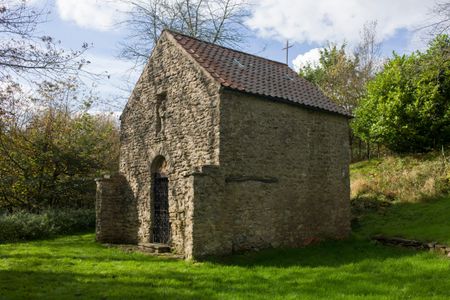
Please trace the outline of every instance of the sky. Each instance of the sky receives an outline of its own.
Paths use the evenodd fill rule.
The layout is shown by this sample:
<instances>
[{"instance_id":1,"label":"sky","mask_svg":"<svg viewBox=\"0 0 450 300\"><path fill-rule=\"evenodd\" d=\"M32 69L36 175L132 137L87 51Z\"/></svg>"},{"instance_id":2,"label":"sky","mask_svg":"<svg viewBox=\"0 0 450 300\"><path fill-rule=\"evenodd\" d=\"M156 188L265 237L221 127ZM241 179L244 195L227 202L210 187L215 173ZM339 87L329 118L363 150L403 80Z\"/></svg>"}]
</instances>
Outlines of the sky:
<instances>
[{"instance_id":1,"label":"sky","mask_svg":"<svg viewBox=\"0 0 450 300\"><path fill-rule=\"evenodd\" d=\"M289 65L296 71L307 62L317 61L320 49L330 41L339 43L346 42L351 49L360 41L360 31L367 22L376 21L378 38L382 43L382 55L388 57L393 51L402 54L426 47L421 28L429 22L431 17L430 11L436 0L281 0L253 0L250 15L246 21L249 31L249 39L241 46L241 50L271 59L284 62L286 53L282 50L287 40L293 45L289 53ZM126 29L117 25L125 16L122 12L127 10L126 5L115 0L27 0L33 5L40 6L45 5L51 12L46 23L42 24L39 29L43 33L61 41L61 45L67 48L79 49L84 41L93 45L86 54L91 63L88 70L95 72L108 72L111 78L100 81L97 87L99 96L114 105L107 108L120 111L125 103L130 91L141 72L140 68L132 70L133 62L118 59L119 43L124 41L127 34Z\"/></svg>"}]
</instances>

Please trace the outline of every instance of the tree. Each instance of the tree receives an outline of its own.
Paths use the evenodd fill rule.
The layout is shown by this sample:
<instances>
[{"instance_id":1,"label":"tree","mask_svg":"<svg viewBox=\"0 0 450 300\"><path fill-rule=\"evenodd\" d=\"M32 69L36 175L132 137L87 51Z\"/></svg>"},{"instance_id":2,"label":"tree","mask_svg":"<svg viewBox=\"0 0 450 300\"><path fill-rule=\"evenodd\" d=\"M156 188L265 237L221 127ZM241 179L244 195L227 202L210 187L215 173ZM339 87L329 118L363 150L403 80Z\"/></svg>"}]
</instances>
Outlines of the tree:
<instances>
[{"instance_id":1,"label":"tree","mask_svg":"<svg viewBox=\"0 0 450 300\"><path fill-rule=\"evenodd\" d=\"M400 56L394 53L394 57L388 61L384 68L368 86L368 93L357 110L355 119L352 125L355 133L365 141L382 143L392 150L398 152L416 152L427 151L442 145L447 145L450 141L450 39L448 35L440 35L433 40L425 53L418 51L410 55Z\"/></svg>"},{"instance_id":2,"label":"tree","mask_svg":"<svg viewBox=\"0 0 450 300\"><path fill-rule=\"evenodd\" d=\"M360 35L361 35L361 40L356 47L354 51L354 56L357 62L357 69L360 79L361 84L361 88L365 90L367 83L374 78L375 74L380 70L381 62L380 55L381 57L381 43L377 37L377 24L376 20L371 22L368 22L364 25Z\"/></svg>"},{"instance_id":3,"label":"tree","mask_svg":"<svg viewBox=\"0 0 450 300\"><path fill-rule=\"evenodd\" d=\"M35 211L48 207L93 205L95 189L93 178L102 172L114 172L118 164L118 136L117 125L114 119L102 116L89 114L87 110L96 98L91 90L83 89L78 79L84 65L90 63L81 57L89 45L83 44L80 50L73 51L63 49L59 42L47 36L37 36L38 25L44 22L48 12L31 6L25 1L10 1L0 0L0 32L2 36L2 42L0 46L0 209L26 209ZM31 91L25 93L24 84L29 85Z\"/></svg>"},{"instance_id":4,"label":"tree","mask_svg":"<svg viewBox=\"0 0 450 300\"><path fill-rule=\"evenodd\" d=\"M76 79L67 81L44 82L39 85L38 94L31 99L22 93L17 86L13 86L7 96L13 105L9 110L9 117L2 119L0 130L0 209L24 209L35 211L50 207L92 207L94 202L95 188L93 178L104 172L117 172L118 162L118 128L114 119L99 115L95 116L86 112L93 99L89 92L83 93ZM78 107L73 103L80 103Z\"/></svg>"},{"instance_id":5,"label":"tree","mask_svg":"<svg viewBox=\"0 0 450 300\"><path fill-rule=\"evenodd\" d=\"M31 88L37 82L44 80L58 80L72 76L78 76L84 65L90 62L82 58L83 53L88 49L88 45L84 42L80 50L66 50L61 47L59 42L48 36L40 36L36 35L38 25L45 22L45 18L48 13L43 9L38 9L30 6L25 0L17 1L10 1L0 0L0 32L2 35L2 42L0 45L0 92L5 97L0 97L0 116L5 117L11 114L7 109L13 104L17 104L18 98L11 102L11 97L16 97L22 93L15 93L11 94L11 91L18 89L18 81L27 82Z\"/></svg>"},{"instance_id":6,"label":"tree","mask_svg":"<svg viewBox=\"0 0 450 300\"><path fill-rule=\"evenodd\" d=\"M2 42L0 45L0 81L3 81L12 76L19 76L28 80L33 81L37 78L60 78L64 76L77 74L82 67L90 62L82 58L82 55L89 46L84 42L80 50L75 51L71 50L65 50L59 46L59 42L48 36L37 36L37 26L43 22L45 22L45 18L48 13L43 9L39 10L28 5L25 0L19 1L14 1L0 0L0 32L2 36Z\"/></svg>"},{"instance_id":7,"label":"tree","mask_svg":"<svg viewBox=\"0 0 450 300\"><path fill-rule=\"evenodd\" d=\"M238 45L243 39L242 33L236 32L244 27L244 17L248 15L247 4L242 0L122 0L132 8L127 12L128 18L123 23L131 33L128 37L126 43L122 43L121 57L134 60L139 64L143 64L148 58L152 49L163 29L169 29L208 41L212 43L234 47Z\"/></svg>"},{"instance_id":8,"label":"tree","mask_svg":"<svg viewBox=\"0 0 450 300\"><path fill-rule=\"evenodd\" d=\"M342 107L348 112L351 113L353 109L357 104L360 97L357 68L357 60L351 57L346 54L346 45L344 44L339 47L335 44L329 44L328 46L320 51L319 67L316 68L308 66L301 71L300 75L317 84L322 91L333 101Z\"/></svg>"},{"instance_id":9,"label":"tree","mask_svg":"<svg viewBox=\"0 0 450 300\"><path fill-rule=\"evenodd\" d=\"M320 50L319 66L308 65L300 71L300 75L314 83L333 101L345 109L348 113L352 113L357 106L360 100L366 94L366 85L374 76L378 66L380 44L376 40L376 22L371 22L364 25L361 35L361 41L354 50L353 55L349 54L345 43L339 46L334 43L328 43L327 47Z\"/></svg>"},{"instance_id":10,"label":"tree","mask_svg":"<svg viewBox=\"0 0 450 300\"><path fill-rule=\"evenodd\" d=\"M442 34L450 34L450 1L441 1L437 2L431 11L433 17L433 21L431 21L429 25L425 26L425 28L431 28L431 34L434 36Z\"/></svg>"}]
</instances>

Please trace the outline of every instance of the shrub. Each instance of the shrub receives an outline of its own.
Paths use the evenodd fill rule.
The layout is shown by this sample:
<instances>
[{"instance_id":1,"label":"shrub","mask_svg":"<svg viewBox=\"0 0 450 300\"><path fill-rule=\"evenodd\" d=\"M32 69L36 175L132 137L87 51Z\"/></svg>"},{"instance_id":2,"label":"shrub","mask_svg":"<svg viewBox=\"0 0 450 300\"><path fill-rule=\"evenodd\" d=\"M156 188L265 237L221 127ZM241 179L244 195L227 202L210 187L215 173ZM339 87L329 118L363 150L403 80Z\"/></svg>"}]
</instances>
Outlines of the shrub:
<instances>
[{"instance_id":1,"label":"shrub","mask_svg":"<svg viewBox=\"0 0 450 300\"><path fill-rule=\"evenodd\" d=\"M36 214L25 212L17 212L0 215L0 243L5 242L46 238L61 234L67 234L85 231L95 228L95 211L92 209L73 209L71 210L49 210Z\"/></svg>"},{"instance_id":2,"label":"shrub","mask_svg":"<svg viewBox=\"0 0 450 300\"><path fill-rule=\"evenodd\" d=\"M352 123L352 127L356 135L366 142L379 143L398 153L417 153L429 151L450 144L450 37L446 35L440 35L432 42L426 52L415 52L409 55L395 55L385 65L383 71L376 75L375 79L367 85L367 95L361 102L355 113L355 118Z\"/></svg>"}]
</instances>

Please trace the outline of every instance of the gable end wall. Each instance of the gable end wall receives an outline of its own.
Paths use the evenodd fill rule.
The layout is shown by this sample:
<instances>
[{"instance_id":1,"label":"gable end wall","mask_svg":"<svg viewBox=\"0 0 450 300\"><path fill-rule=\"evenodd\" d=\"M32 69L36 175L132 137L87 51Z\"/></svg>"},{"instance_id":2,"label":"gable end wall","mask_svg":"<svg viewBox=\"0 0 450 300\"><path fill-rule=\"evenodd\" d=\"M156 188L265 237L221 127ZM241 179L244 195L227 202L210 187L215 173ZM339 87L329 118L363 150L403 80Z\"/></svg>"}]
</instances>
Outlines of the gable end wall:
<instances>
[{"instance_id":1,"label":"gable end wall","mask_svg":"<svg viewBox=\"0 0 450 300\"><path fill-rule=\"evenodd\" d=\"M129 235L135 235L135 242L151 242L151 224L152 206L150 202L152 186L151 164L155 157L162 155L166 159L169 182L169 208L172 236L172 246L174 250L188 257L192 256L193 180L191 174L205 165L219 165L219 85L210 79L205 73L168 34L163 34L154 50L150 59L121 117L121 148L120 171L125 177L132 192L132 202L128 205L136 207L136 220L129 220L129 224L138 224Z\"/></svg>"}]
</instances>

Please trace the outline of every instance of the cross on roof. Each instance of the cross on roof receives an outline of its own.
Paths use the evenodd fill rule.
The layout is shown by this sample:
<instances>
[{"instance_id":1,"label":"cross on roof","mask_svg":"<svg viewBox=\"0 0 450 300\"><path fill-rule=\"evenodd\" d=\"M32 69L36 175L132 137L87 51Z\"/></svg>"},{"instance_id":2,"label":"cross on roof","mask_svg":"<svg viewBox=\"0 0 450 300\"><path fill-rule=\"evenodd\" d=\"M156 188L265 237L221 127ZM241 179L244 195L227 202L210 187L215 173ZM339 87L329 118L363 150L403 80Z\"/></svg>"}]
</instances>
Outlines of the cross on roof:
<instances>
[{"instance_id":1,"label":"cross on roof","mask_svg":"<svg viewBox=\"0 0 450 300\"><path fill-rule=\"evenodd\" d=\"M286 40L286 47L282 48L282 50L286 50L286 64L289 65L289 48L292 48L293 46L293 44L290 45L289 42L289 40Z\"/></svg>"}]
</instances>

